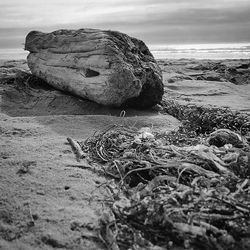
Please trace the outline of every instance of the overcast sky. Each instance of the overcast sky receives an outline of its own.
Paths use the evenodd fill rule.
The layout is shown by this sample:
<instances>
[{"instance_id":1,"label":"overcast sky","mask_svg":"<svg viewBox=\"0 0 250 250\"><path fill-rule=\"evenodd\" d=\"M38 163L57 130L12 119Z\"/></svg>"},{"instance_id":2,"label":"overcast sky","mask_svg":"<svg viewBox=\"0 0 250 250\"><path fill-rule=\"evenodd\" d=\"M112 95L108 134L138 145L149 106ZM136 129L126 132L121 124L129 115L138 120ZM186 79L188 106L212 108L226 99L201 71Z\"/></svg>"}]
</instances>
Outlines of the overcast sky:
<instances>
[{"instance_id":1,"label":"overcast sky","mask_svg":"<svg viewBox=\"0 0 250 250\"><path fill-rule=\"evenodd\" d=\"M117 30L123 32L143 40L148 44L180 44L250 42L250 0L0 0L0 48L11 48L22 47L27 33L32 30L38 30L46 32L64 28L70 29L87 28L85 27Z\"/></svg>"}]
</instances>

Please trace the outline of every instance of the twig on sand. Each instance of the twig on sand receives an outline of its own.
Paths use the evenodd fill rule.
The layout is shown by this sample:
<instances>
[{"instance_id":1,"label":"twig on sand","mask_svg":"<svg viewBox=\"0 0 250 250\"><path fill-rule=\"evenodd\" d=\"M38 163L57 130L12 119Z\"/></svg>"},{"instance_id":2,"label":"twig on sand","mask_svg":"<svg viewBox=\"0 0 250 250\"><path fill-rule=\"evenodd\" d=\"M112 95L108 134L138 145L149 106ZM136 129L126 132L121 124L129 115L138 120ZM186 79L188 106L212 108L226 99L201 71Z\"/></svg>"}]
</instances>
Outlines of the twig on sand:
<instances>
[{"instance_id":1,"label":"twig on sand","mask_svg":"<svg viewBox=\"0 0 250 250\"><path fill-rule=\"evenodd\" d=\"M78 142L69 137L67 139L71 146L73 150L76 155L77 160L78 162L85 157L85 155L80 146Z\"/></svg>"}]
</instances>

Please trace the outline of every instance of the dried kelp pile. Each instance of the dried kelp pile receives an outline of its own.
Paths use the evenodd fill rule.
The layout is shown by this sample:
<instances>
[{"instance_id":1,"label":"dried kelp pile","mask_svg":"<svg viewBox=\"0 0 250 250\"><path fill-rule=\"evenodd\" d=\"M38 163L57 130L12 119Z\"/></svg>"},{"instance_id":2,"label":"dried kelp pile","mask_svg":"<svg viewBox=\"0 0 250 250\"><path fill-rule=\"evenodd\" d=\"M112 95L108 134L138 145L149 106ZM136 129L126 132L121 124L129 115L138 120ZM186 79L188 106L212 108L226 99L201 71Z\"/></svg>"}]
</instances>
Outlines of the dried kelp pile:
<instances>
[{"instance_id":1,"label":"dried kelp pile","mask_svg":"<svg viewBox=\"0 0 250 250\"><path fill-rule=\"evenodd\" d=\"M218 129L208 135L199 135L191 130L181 130L167 134L161 133L155 133L149 128L143 128L139 130L122 126L113 126L105 131L92 137L81 143L82 150L87 154L88 161L98 163L105 174L117 180L115 185L108 186L112 196L110 204L111 211L105 212L101 220L100 238L106 243L108 249L221 249L249 249L250 243L250 151L249 142L242 136L228 129Z\"/></svg>"},{"instance_id":2,"label":"dried kelp pile","mask_svg":"<svg viewBox=\"0 0 250 250\"><path fill-rule=\"evenodd\" d=\"M249 130L249 114L238 112L240 111L234 111L228 108L215 107L211 106L199 106L192 104L187 104L183 105L174 100L170 99L170 100L162 100L163 113L167 113L173 116L182 121L184 126L195 132L199 134L209 133L213 132L215 128L222 128L229 129L235 131L240 131L241 134L245 135Z\"/></svg>"}]
</instances>

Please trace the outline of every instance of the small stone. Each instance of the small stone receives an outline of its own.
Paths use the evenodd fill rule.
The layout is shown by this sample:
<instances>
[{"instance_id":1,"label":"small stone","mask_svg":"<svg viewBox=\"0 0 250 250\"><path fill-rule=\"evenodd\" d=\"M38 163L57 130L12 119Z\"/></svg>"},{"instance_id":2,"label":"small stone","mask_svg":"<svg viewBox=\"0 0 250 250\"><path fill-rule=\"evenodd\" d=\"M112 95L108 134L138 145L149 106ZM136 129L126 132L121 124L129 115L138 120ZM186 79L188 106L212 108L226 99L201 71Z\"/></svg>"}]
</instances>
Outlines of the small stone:
<instances>
[{"instance_id":1,"label":"small stone","mask_svg":"<svg viewBox=\"0 0 250 250\"><path fill-rule=\"evenodd\" d=\"M52 233L44 235L41 237L41 241L45 244L50 246L54 248L61 248L65 247L65 245L63 241L62 243L62 239L59 234L58 235L56 231L55 233Z\"/></svg>"},{"instance_id":2,"label":"small stone","mask_svg":"<svg viewBox=\"0 0 250 250\"><path fill-rule=\"evenodd\" d=\"M17 172L17 174L21 175L25 174L29 172L29 168L23 165L21 165L21 166Z\"/></svg>"},{"instance_id":3,"label":"small stone","mask_svg":"<svg viewBox=\"0 0 250 250\"><path fill-rule=\"evenodd\" d=\"M73 195L70 195L69 199L72 200L77 200L77 196Z\"/></svg>"},{"instance_id":4,"label":"small stone","mask_svg":"<svg viewBox=\"0 0 250 250\"><path fill-rule=\"evenodd\" d=\"M154 139L154 135L152 133L148 132L144 132L138 136L140 137L138 138L143 139Z\"/></svg>"},{"instance_id":5,"label":"small stone","mask_svg":"<svg viewBox=\"0 0 250 250\"><path fill-rule=\"evenodd\" d=\"M85 228L91 231L92 231L97 228L97 224L96 226L95 224L91 222L86 224L85 223Z\"/></svg>"},{"instance_id":6,"label":"small stone","mask_svg":"<svg viewBox=\"0 0 250 250\"><path fill-rule=\"evenodd\" d=\"M81 225L82 224L78 221L72 221L70 224L70 229L73 231L80 231Z\"/></svg>"},{"instance_id":7,"label":"small stone","mask_svg":"<svg viewBox=\"0 0 250 250\"><path fill-rule=\"evenodd\" d=\"M33 215L32 213L32 217L35 221L36 220L39 218L38 214L34 213Z\"/></svg>"},{"instance_id":8,"label":"small stone","mask_svg":"<svg viewBox=\"0 0 250 250\"><path fill-rule=\"evenodd\" d=\"M184 248L186 249L190 248L190 242L187 238L185 241L184 239Z\"/></svg>"},{"instance_id":9,"label":"small stone","mask_svg":"<svg viewBox=\"0 0 250 250\"><path fill-rule=\"evenodd\" d=\"M173 245L173 241L169 241L168 243L168 247L171 248Z\"/></svg>"},{"instance_id":10,"label":"small stone","mask_svg":"<svg viewBox=\"0 0 250 250\"><path fill-rule=\"evenodd\" d=\"M28 222L27 225L28 227L32 227L35 226L35 222L32 220Z\"/></svg>"},{"instance_id":11,"label":"small stone","mask_svg":"<svg viewBox=\"0 0 250 250\"><path fill-rule=\"evenodd\" d=\"M133 144L137 144L137 145L142 143L140 139L138 138L136 138L133 142Z\"/></svg>"},{"instance_id":12,"label":"small stone","mask_svg":"<svg viewBox=\"0 0 250 250\"><path fill-rule=\"evenodd\" d=\"M154 106L153 105L152 110L160 112L164 110L162 106L158 104Z\"/></svg>"},{"instance_id":13,"label":"small stone","mask_svg":"<svg viewBox=\"0 0 250 250\"><path fill-rule=\"evenodd\" d=\"M45 191L43 190L38 190L37 189L36 194L41 195L45 195Z\"/></svg>"},{"instance_id":14,"label":"small stone","mask_svg":"<svg viewBox=\"0 0 250 250\"><path fill-rule=\"evenodd\" d=\"M36 161L24 161L17 172L17 174L22 175L30 172L30 168L31 166L35 166L37 165Z\"/></svg>"}]
</instances>

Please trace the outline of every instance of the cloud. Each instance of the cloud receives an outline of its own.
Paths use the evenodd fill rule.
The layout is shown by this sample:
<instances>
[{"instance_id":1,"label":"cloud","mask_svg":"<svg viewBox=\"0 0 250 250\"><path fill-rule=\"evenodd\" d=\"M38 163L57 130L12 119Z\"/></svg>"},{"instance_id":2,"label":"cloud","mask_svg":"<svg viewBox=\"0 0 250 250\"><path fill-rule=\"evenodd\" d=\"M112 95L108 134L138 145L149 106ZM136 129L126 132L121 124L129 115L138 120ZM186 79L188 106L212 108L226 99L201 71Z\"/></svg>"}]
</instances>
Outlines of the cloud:
<instances>
[{"instance_id":1,"label":"cloud","mask_svg":"<svg viewBox=\"0 0 250 250\"><path fill-rule=\"evenodd\" d=\"M222 41L226 42L239 41L250 41L250 1L248 0L211 0L207 1L195 0L97 0L22 0L9 0L0 2L0 36L3 37L5 42L0 42L0 46L9 39L12 47L15 41L20 44L29 30L35 30L50 31L62 28L82 28L87 27L118 30L140 38L149 43L172 43L184 41L211 42Z\"/></svg>"}]
</instances>

